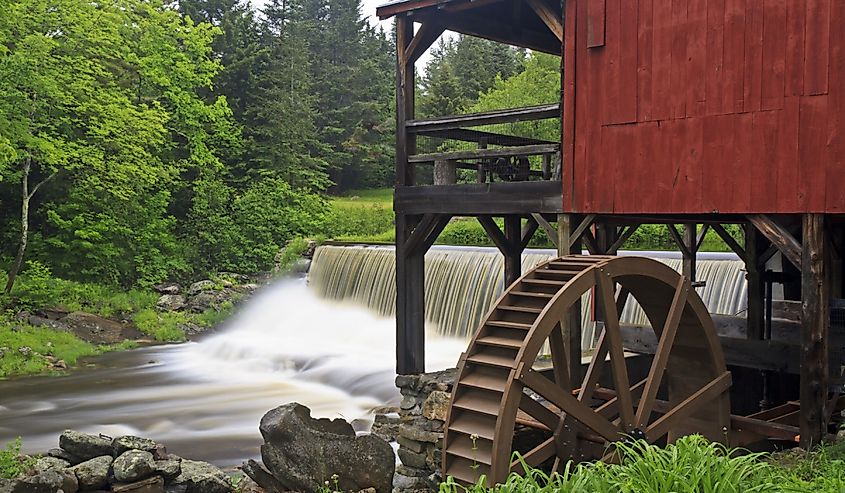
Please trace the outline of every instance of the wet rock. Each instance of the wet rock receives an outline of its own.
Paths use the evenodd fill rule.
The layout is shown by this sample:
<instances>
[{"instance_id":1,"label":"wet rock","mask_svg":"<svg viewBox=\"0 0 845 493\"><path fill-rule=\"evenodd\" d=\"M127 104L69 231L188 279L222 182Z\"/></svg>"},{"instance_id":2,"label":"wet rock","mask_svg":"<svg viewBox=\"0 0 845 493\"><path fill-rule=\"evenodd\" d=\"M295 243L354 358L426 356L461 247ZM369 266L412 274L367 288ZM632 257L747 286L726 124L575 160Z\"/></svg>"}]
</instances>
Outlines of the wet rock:
<instances>
[{"instance_id":1,"label":"wet rock","mask_svg":"<svg viewBox=\"0 0 845 493\"><path fill-rule=\"evenodd\" d=\"M156 460L154 466L155 472L168 480L178 477L181 473L181 462L178 460Z\"/></svg>"},{"instance_id":2,"label":"wet rock","mask_svg":"<svg viewBox=\"0 0 845 493\"><path fill-rule=\"evenodd\" d=\"M116 457L130 450L139 450L152 453L157 449L158 444L153 440L146 438L128 435L114 438L111 443L112 451L112 455Z\"/></svg>"},{"instance_id":3,"label":"wet rock","mask_svg":"<svg viewBox=\"0 0 845 493\"><path fill-rule=\"evenodd\" d=\"M186 307L187 301L184 296L177 294L163 294L157 301L155 306L158 311L176 311L181 310Z\"/></svg>"},{"instance_id":4,"label":"wet rock","mask_svg":"<svg viewBox=\"0 0 845 493\"><path fill-rule=\"evenodd\" d=\"M127 484L115 484L112 488L112 492L117 493L164 493L164 480L159 476L155 476L143 480Z\"/></svg>"},{"instance_id":5,"label":"wet rock","mask_svg":"<svg viewBox=\"0 0 845 493\"><path fill-rule=\"evenodd\" d=\"M75 474L79 483L79 487L81 491L102 489L108 486L108 474L113 461L111 455L100 456L79 464L69 469Z\"/></svg>"},{"instance_id":6,"label":"wet rock","mask_svg":"<svg viewBox=\"0 0 845 493\"><path fill-rule=\"evenodd\" d=\"M182 460L176 456L170 457L165 446L157 443L155 447L152 451L155 461L164 460Z\"/></svg>"},{"instance_id":7,"label":"wet rock","mask_svg":"<svg viewBox=\"0 0 845 493\"><path fill-rule=\"evenodd\" d=\"M117 481L124 483L132 483L146 478L152 475L155 470L155 464L151 453L143 450L130 450L125 452L115 459L112 465L114 476Z\"/></svg>"},{"instance_id":8,"label":"wet rock","mask_svg":"<svg viewBox=\"0 0 845 493\"><path fill-rule=\"evenodd\" d=\"M64 478L58 471L46 471L41 473L14 481L10 489L11 493L55 493L63 486Z\"/></svg>"},{"instance_id":9,"label":"wet rock","mask_svg":"<svg viewBox=\"0 0 845 493\"><path fill-rule=\"evenodd\" d=\"M79 432L72 430L66 430L59 436L59 445L61 449L78 458L85 460L112 454L112 438L99 435L95 435Z\"/></svg>"},{"instance_id":10,"label":"wet rock","mask_svg":"<svg viewBox=\"0 0 845 493\"><path fill-rule=\"evenodd\" d=\"M296 402L273 409L264 415L259 428L265 441L261 448L262 459L269 472L288 489L307 493L316 492L332 477L337 477L337 489L344 491L358 491L373 486L380 493L390 492L396 459L389 443L373 435L357 436L350 424L341 419L313 419L308 408ZM262 486L266 487L259 479L252 477Z\"/></svg>"},{"instance_id":11,"label":"wet rock","mask_svg":"<svg viewBox=\"0 0 845 493\"><path fill-rule=\"evenodd\" d=\"M185 485L185 493L228 493L234 490L230 479L227 475L217 468L205 462L186 460L183 459L181 463L181 474L173 480L173 485Z\"/></svg>"}]
</instances>

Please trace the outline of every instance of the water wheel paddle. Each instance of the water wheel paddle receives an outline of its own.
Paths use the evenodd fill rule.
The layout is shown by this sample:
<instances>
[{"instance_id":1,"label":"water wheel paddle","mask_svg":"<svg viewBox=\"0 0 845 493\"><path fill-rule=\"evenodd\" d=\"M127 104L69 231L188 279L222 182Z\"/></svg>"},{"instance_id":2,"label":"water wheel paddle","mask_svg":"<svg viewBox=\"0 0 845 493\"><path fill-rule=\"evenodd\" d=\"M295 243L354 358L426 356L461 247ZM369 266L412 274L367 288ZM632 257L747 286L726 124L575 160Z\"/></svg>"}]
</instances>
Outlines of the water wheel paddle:
<instances>
[{"instance_id":1,"label":"water wheel paddle","mask_svg":"<svg viewBox=\"0 0 845 493\"><path fill-rule=\"evenodd\" d=\"M632 437L642 438L651 443L663 443L692 432L723 442L730 418L728 392L731 380L710 314L688 280L658 261L640 257L566 256L541 264L511 285L495 304L462 357L445 428L442 465L444 475L472 484L485 474L490 485L504 481L512 471L522 472L520 462L512 462L512 452L518 450L528 465L556 468L568 460L611 459L614 442ZM604 326L583 380L579 388L571 389L561 321L586 292L593 292ZM658 341L647 377L637 382L630 381L619 318L625 306L632 298L643 308ZM536 363L543 347L551 349L550 367ZM603 370L609 373L609 386L599 386Z\"/></svg>"}]
</instances>

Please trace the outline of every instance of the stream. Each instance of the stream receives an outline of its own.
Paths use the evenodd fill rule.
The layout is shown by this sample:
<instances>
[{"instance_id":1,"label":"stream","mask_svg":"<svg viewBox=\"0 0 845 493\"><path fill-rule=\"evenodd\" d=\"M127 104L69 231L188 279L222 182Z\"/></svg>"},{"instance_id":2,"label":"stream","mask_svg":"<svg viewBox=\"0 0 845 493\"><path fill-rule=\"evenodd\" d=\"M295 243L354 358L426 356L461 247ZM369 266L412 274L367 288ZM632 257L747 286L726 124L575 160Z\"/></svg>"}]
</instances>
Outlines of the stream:
<instances>
[{"instance_id":1,"label":"stream","mask_svg":"<svg viewBox=\"0 0 845 493\"><path fill-rule=\"evenodd\" d=\"M267 410L294 400L310 407L315 417L344 417L360 431L370 428L373 408L398 402L398 392L394 385L395 320L379 317L362 307L319 299L308 287L304 279L277 281L253 297L224 327L194 343L155 346L102 355L60 377L29 377L0 381L0 445L20 436L26 452L43 452L58 445L58 436L65 428L114 436L129 434L148 437L165 444L171 453L228 467L258 456L261 438L258 432L259 419ZM467 342L430 333L427 340L427 370L436 370L454 366Z\"/></svg>"}]
</instances>

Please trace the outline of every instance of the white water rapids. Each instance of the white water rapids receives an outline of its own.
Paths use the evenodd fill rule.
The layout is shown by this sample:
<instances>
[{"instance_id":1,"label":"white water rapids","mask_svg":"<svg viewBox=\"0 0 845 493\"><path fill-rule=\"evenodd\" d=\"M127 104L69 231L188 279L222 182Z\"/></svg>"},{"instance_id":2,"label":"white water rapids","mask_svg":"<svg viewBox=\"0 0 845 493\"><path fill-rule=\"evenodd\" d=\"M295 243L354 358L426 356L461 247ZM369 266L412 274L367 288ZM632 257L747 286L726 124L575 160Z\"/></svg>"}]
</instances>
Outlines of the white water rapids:
<instances>
[{"instance_id":1,"label":"white water rapids","mask_svg":"<svg viewBox=\"0 0 845 493\"><path fill-rule=\"evenodd\" d=\"M394 320L373 315L367 308L318 299L302 280L278 281L250 301L220 332L193 343L145 348L97 358L97 368L78 370L62 378L34 377L0 382L0 445L22 435L25 450L38 453L57 446L58 435L67 428L113 436L131 434L152 438L168 446L170 452L226 466L238 464L247 458L257 456L259 443L258 422L266 410L294 400L310 407L314 416L356 419L356 428L367 428L372 418L371 409L398 400L398 392L394 385ZM430 334L427 341L428 369L439 369L454 366L466 342Z\"/></svg>"}]
</instances>

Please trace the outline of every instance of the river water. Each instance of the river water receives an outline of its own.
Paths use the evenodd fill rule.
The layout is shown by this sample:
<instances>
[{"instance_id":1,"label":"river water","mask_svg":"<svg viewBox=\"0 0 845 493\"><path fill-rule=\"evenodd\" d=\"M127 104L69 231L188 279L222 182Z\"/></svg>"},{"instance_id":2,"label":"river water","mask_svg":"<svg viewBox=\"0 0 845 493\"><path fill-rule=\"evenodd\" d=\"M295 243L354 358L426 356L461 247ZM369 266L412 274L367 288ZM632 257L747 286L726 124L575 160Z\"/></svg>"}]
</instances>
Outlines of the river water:
<instances>
[{"instance_id":1,"label":"river water","mask_svg":"<svg viewBox=\"0 0 845 493\"><path fill-rule=\"evenodd\" d=\"M309 406L316 417L344 417L360 429L366 429L372 421L372 408L399 401L394 382L395 341L393 319L376 316L363 307L318 299L302 280L282 280L252 298L226 326L199 341L178 345L146 347L126 352L103 355L92 360L94 366L68 372L60 378L36 377L0 381L0 445L21 435L25 451L38 452L57 446L58 436L65 428L113 436L131 434L152 438L165 444L170 452L224 466L240 464L244 459L257 456L260 439L258 423L265 411L293 400ZM434 370L454 366L466 341L429 334L427 344L427 369Z\"/></svg>"}]
</instances>

